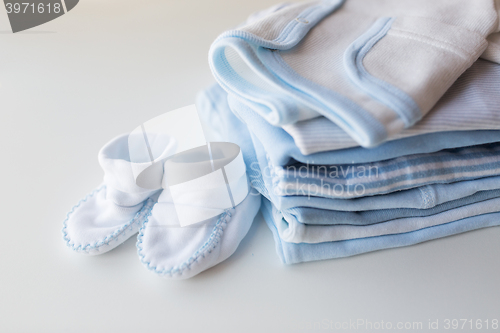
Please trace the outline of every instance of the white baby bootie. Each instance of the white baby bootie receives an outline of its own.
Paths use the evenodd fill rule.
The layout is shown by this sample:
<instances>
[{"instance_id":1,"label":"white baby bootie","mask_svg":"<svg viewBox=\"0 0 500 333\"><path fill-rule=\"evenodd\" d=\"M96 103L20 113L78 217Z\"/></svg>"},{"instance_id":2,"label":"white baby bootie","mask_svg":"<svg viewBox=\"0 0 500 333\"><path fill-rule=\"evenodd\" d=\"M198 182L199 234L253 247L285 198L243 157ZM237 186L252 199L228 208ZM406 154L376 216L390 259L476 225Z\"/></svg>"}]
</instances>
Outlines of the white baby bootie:
<instances>
[{"instance_id":1,"label":"white baby bootie","mask_svg":"<svg viewBox=\"0 0 500 333\"><path fill-rule=\"evenodd\" d=\"M140 170L151 168L151 163L146 160L142 163L134 163L130 162L129 154L128 135L122 135L108 142L100 151L98 157L99 162L105 173L102 185L84 198L69 212L63 224L63 237L68 247L78 252L94 255L104 253L113 249L137 232L140 224L151 209L161 188L151 189L140 188L136 183L135 175ZM151 143L153 147L160 147L167 156L175 147L175 142L166 136L157 136ZM155 172L162 176L163 170L159 168Z\"/></svg>"},{"instance_id":2,"label":"white baby bootie","mask_svg":"<svg viewBox=\"0 0 500 333\"><path fill-rule=\"evenodd\" d=\"M165 278L186 279L194 276L209 268L214 266L223 261L233 254L242 240L249 230L254 219L260 208L261 200L260 195L251 192L236 208L229 208L219 215L194 225L181 227L168 190L164 190L139 232L137 244L138 254L142 263L151 271Z\"/></svg>"},{"instance_id":3,"label":"white baby bootie","mask_svg":"<svg viewBox=\"0 0 500 333\"><path fill-rule=\"evenodd\" d=\"M140 230L137 243L138 253L142 263L150 270L164 277L180 279L189 278L227 259L236 249L243 238L247 233L260 207L260 195L249 192L245 163L240 149L236 144L224 142L213 142L176 155L166 161L164 166L163 191Z\"/></svg>"}]
</instances>

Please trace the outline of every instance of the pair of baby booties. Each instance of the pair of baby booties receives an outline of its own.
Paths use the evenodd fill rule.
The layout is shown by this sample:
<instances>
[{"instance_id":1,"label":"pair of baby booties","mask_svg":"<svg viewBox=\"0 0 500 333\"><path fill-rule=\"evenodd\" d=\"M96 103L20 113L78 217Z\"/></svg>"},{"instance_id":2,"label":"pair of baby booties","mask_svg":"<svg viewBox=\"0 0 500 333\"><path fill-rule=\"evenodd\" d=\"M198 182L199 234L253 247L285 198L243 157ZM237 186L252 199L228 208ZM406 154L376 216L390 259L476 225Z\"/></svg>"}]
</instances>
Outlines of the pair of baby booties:
<instances>
[{"instance_id":1,"label":"pair of baby booties","mask_svg":"<svg viewBox=\"0 0 500 333\"><path fill-rule=\"evenodd\" d=\"M245 199L234 208L227 209L221 214L197 224L184 227L180 226L168 188L149 190L139 187L136 183L129 156L128 145L128 135L122 135L113 139L100 150L98 157L99 162L104 171L103 184L88 195L72 208L63 223L63 238L69 248L79 253L97 255L110 251L137 233L137 251L141 262L151 271L165 278L180 279L187 279L223 261L233 254L241 241L247 233L260 207L261 201L260 195L249 193ZM165 152L171 148L166 143Z\"/></svg>"}]
</instances>

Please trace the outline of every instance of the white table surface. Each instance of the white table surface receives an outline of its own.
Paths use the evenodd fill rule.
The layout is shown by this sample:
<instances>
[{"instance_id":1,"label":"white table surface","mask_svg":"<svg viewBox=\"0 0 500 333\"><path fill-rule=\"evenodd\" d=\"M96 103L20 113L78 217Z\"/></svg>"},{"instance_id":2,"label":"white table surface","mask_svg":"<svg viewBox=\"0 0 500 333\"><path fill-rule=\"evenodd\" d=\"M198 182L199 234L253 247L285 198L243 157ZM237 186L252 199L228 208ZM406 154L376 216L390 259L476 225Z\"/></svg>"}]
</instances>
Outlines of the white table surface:
<instances>
[{"instance_id":1,"label":"white table surface","mask_svg":"<svg viewBox=\"0 0 500 333\"><path fill-rule=\"evenodd\" d=\"M103 256L89 257L71 252L62 242L61 229L66 212L102 180L102 172L96 159L99 148L115 135L128 132L144 121L169 110L193 103L196 92L213 82L207 63L208 47L219 33L243 20L252 12L275 4L273 0L244 0L178 1L82 0L71 12L53 21L22 33L12 35L5 10L0 8L0 111L2 236L0 242L0 332L286 332L295 327L304 329L312 325L362 320L377 322L423 322L425 332L429 321L452 319L500 319L500 228L491 228L405 248L381 251L349 258L289 266L282 265L275 252L272 236L260 214L235 254L225 262L192 279L184 281L163 280L145 269L137 258L134 238Z\"/></svg>"}]
</instances>

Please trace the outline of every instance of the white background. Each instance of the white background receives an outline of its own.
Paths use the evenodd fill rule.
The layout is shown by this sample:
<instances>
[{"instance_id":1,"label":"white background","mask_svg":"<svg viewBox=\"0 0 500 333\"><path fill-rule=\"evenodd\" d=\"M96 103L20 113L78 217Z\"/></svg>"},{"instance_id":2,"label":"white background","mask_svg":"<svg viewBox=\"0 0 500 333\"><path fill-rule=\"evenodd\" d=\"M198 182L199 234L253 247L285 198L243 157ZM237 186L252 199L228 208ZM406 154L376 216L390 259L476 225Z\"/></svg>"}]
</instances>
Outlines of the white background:
<instances>
[{"instance_id":1,"label":"white background","mask_svg":"<svg viewBox=\"0 0 500 333\"><path fill-rule=\"evenodd\" d=\"M206 59L209 47L218 34L242 21L252 12L275 4L274 0L180 0L176 1L82 0L71 12L51 22L22 33L12 34L4 8L0 7L0 102L1 184L0 191L2 234L0 240L0 332L286 332L291 327L306 327L315 322L341 322L360 319L375 322L422 321L427 328L428 320L461 319L500 319L500 294L499 281L500 227L482 230L406 248L382 251L345 259L302 264L288 267L281 264L275 252L272 236L259 214L245 240L229 260L190 280L184 281L163 280L145 269L138 259L133 238L115 250L102 256L90 257L73 253L64 246L61 234L62 221L70 208L101 182L102 173L96 159L99 148L114 136L130 131L141 123L167 111L193 103L196 92L213 82Z\"/></svg>"}]
</instances>

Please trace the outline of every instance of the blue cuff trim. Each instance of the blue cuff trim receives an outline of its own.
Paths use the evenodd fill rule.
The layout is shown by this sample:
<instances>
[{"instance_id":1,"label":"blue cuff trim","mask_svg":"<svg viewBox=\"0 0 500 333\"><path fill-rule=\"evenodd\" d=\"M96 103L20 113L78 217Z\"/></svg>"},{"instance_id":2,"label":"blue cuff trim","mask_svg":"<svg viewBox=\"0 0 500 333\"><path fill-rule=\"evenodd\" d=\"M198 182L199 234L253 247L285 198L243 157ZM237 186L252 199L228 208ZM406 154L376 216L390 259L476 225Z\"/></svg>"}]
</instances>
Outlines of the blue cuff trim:
<instances>
[{"instance_id":1,"label":"blue cuff trim","mask_svg":"<svg viewBox=\"0 0 500 333\"><path fill-rule=\"evenodd\" d=\"M379 18L370 29L350 45L344 55L344 64L349 77L357 87L361 89L373 98L386 105L397 113L401 118L407 127L411 127L422 118L422 113L418 105L408 94L396 87L382 80L371 75L364 67L363 61L368 52L372 49L374 45L384 37L390 29L396 18Z\"/></svg>"},{"instance_id":2,"label":"blue cuff trim","mask_svg":"<svg viewBox=\"0 0 500 333\"><path fill-rule=\"evenodd\" d=\"M388 135L384 125L368 112L352 101L330 90L300 76L280 57L279 53L271 50L287 50L294 46L303 39L304 35L322 19L333 11L339 8L345 1L324 1L317 5L306 9L285 27L278 38L272 41L266 40L246 32L236 30L227 32L219 37L212 46L210 52L210 64L213 75L222 88L244 100L247 105L258 113L270 123L276 126L298 122L299 118L297 100L299 96L300 103L323 115L336 123L353 137L359 144L365 147L372 147L386 140ZM249 68L268 84L278 90L279 94L272 94L256 86L242 78L231 66L226 59L225 51L228 47L236 51Z\"/></svg>"},{"instance_id":3,"label":"blue cuff trim","mask_svg":"<svg viewBox=\"0 0 500 333\"><path fill-rule=\"evenodd\" d=\"M278 52L271 52L265 49L258 49L258 55L276 77L280 79L280 84L295 96L299 96L304 104L310 106L327 118L333 121L359 143L361 146L368 147L374 146L387 139L388 135L384 125L367 111L351 100L337 93L311 81L301 76L290 67L283 59Z\"/></svg>"},{"instance_id":4,"label":"blue cuff trim","mask_svg":"<svg viewBox=\"0 0 500 333\"><path fill-rule=\"evenodd\" d=\"M302 12L293 20L287 24L278 37L271 41L241 30L230 30L220 35L214 42L215 45L221 39L233 37L241 38L255 45L271 49L282 50L286 50L291 48L300 42L307 33L318 23L324 18L341 7L345 2L347 0L323 0L318 5L307 8Z\"/></svg>"}]
</instances>

